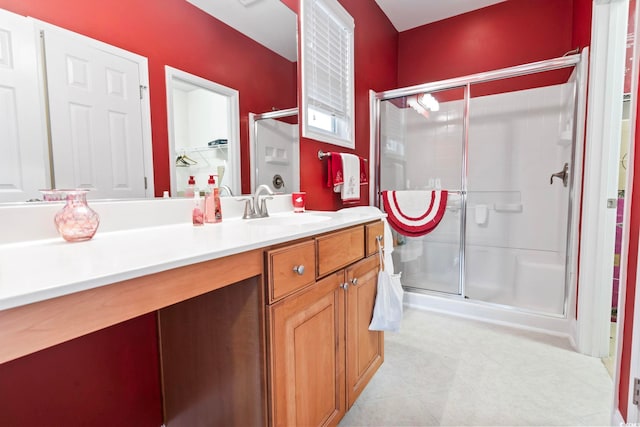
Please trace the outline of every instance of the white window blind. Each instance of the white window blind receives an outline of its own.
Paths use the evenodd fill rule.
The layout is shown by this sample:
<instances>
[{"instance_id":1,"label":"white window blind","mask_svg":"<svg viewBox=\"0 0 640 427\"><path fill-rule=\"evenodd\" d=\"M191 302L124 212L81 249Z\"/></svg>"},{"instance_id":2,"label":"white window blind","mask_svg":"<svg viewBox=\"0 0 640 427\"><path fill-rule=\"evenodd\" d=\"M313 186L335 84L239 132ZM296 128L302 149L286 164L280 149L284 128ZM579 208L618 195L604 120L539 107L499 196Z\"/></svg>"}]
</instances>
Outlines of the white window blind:
<instances>
[{"instance_id":1,"label":"white window blind","mask_svg":"<svg viewBox=\"0 0 640 427\"><path fill-rule=\"evenodd\" d=\"M304 0L303 5L302 51L303 83L303 128L304 136L340 145L353 147L353 101L354 82L353 71L353 19L336 0ZM326 126L327 121L331 126Z\"/></svg>"}]
</instances>

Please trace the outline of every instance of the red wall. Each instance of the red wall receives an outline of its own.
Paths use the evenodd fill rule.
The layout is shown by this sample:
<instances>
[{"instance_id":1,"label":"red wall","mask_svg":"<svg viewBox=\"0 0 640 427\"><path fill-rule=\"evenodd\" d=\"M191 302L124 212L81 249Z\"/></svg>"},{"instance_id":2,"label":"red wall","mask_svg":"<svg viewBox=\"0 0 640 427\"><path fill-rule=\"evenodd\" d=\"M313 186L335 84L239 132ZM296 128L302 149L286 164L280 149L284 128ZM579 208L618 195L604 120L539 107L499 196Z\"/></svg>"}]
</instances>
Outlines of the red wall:
<instances>
[{"instance_id":1,"label":"red wall","mask_svg":"<svg viewBox=\"0 0 640 427\"><path fill-rule=\"evenodd\" d=\"M169 65L235 89L240 92L241 142L241 153L249 153L248 130L248 113L295 107L297 98L296 65L255 42L183 0L163 0L155 2L144 0L114 0L99 2L76 0L0 0L0 8L40 19L147 57L149 65L155 191L157 197L170 188L169 171L167 121L164 66ZM249 156L245 154L242 158L242 172L243 192L249 192Z\"/></svg>"},{"instance_id":2,"label":"red wall","mask_svg":"<svg viewBox=\"0 0 640 427\"><path fill-rule=\"evenodd\" d=\"M355 51L355 150L349 150L301 137L300 155L301 167L301 190L307 192L307 205L309 209L334 210L343 207L339 195L325 186L327 180L326 161L318 161L317 150L349 152L368 159L369 155L369 90L380 91L397 87L397 33L395 29L373 0L338 0L355 20L355 33L354 37ZM368 205L368 185L363 185L361 189L360 205Z\"/></svg>"},{"instance_id":3,"label":"red wall","mask_svg":"<svg viewBox=\"0 0 640 427\"><path fill-rule=\"evenodd\" d=\"M398 82L401 87L468 75L561 56L573 48L572 39L573 0L511 0L402 32L399 37ZM540 77L518 79L517 87L521 89L539 84L556 83L559 74L547 73L540 82ZM481 93L474 90L474 96L497 91L495 85L485 84ZM498 85L504 88L504 81Z\"/></svg>"},{"instance_id":4,"label":"red wall","mask_svg":"<svg viewBox=\"0 0 640 427\"><path fill-rule=\"evenodd\" d=\"M155 314L148 314L94 333L0 365L0 426L119 426L158 427L163 423L160 384Z\"/></svg>"},{"instance_id":5,"label":"red wall","mask_svg":"<svg viewBox=\"0 0 640 427\"><path fill-rule=\"evenodd\" d=\"M592 14L593 0L573 0L573 17L572 48L583 48L590 45L591 37Z\"/></svg>"}]
</instances>

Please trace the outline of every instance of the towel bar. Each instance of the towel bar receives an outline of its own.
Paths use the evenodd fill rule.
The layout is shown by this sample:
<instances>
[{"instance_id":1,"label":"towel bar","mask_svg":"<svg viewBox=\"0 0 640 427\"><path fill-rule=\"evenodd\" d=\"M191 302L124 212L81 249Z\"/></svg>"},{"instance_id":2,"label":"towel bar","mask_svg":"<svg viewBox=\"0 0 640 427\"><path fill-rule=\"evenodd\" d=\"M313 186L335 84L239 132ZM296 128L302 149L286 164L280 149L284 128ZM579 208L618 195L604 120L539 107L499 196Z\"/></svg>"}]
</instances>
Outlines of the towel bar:
<instances>
[{"instance_id":1,"label":"towel bar","mask_svg":"<svg viewBox=\"0 0 640 427\"><path fill-rule=\"evenodd\" d=\"M331 152L325 152L321 150L319 150L318 153L318 159L321 160L322 160L327 157L331 157ZM368 159L362 159L366 162L368 162Z\"/></svg>"}]
</instances>

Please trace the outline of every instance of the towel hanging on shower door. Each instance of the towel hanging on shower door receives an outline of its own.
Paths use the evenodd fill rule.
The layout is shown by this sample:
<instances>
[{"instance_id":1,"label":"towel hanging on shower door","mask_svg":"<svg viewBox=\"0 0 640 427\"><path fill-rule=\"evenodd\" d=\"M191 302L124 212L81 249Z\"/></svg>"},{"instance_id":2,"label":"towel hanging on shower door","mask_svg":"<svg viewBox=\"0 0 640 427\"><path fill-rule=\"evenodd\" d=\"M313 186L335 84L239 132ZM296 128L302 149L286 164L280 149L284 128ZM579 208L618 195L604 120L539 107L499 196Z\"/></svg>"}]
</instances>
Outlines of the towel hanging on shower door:
<instances>
[{"instance_id":1,"label":"towel hanging on shower door","mask_svg":"<svg viewBox=\"0 0 640 427\"><path fill-rule=\"evenodd\" d=\"M435 190L433 191L382 191L382 198L384 209L388 216L387 220L392 228L402 235L413 237L417 237L425 235L432 231L439 223L444 215L446 208L448 192L445 190Z\"/></svg>"}]
</instances>

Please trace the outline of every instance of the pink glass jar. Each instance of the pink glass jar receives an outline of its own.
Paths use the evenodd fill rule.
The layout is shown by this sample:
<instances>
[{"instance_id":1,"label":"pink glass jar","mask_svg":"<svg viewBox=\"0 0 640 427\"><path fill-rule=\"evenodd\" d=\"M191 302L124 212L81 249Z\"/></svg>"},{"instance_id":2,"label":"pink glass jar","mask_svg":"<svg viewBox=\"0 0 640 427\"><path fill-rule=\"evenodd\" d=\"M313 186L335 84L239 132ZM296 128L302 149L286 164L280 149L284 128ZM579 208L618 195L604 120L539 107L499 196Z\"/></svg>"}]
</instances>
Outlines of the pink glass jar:
<instances>
[{"instance_id":1,"label":"pink glass jar","mask_svg":"<svg viewBox=\"0 0 640 427\"><path fill-rule=\"evenodd\" d=\"M97 230L99 223L99 215L92 209L88 206L86 198L87 190L60 190L66 192L66 203L64 207L55 214L54 221L57 229L60 234L66 241L73 242L88 240L94 236Z\"/></svg>"}]
</instances>

